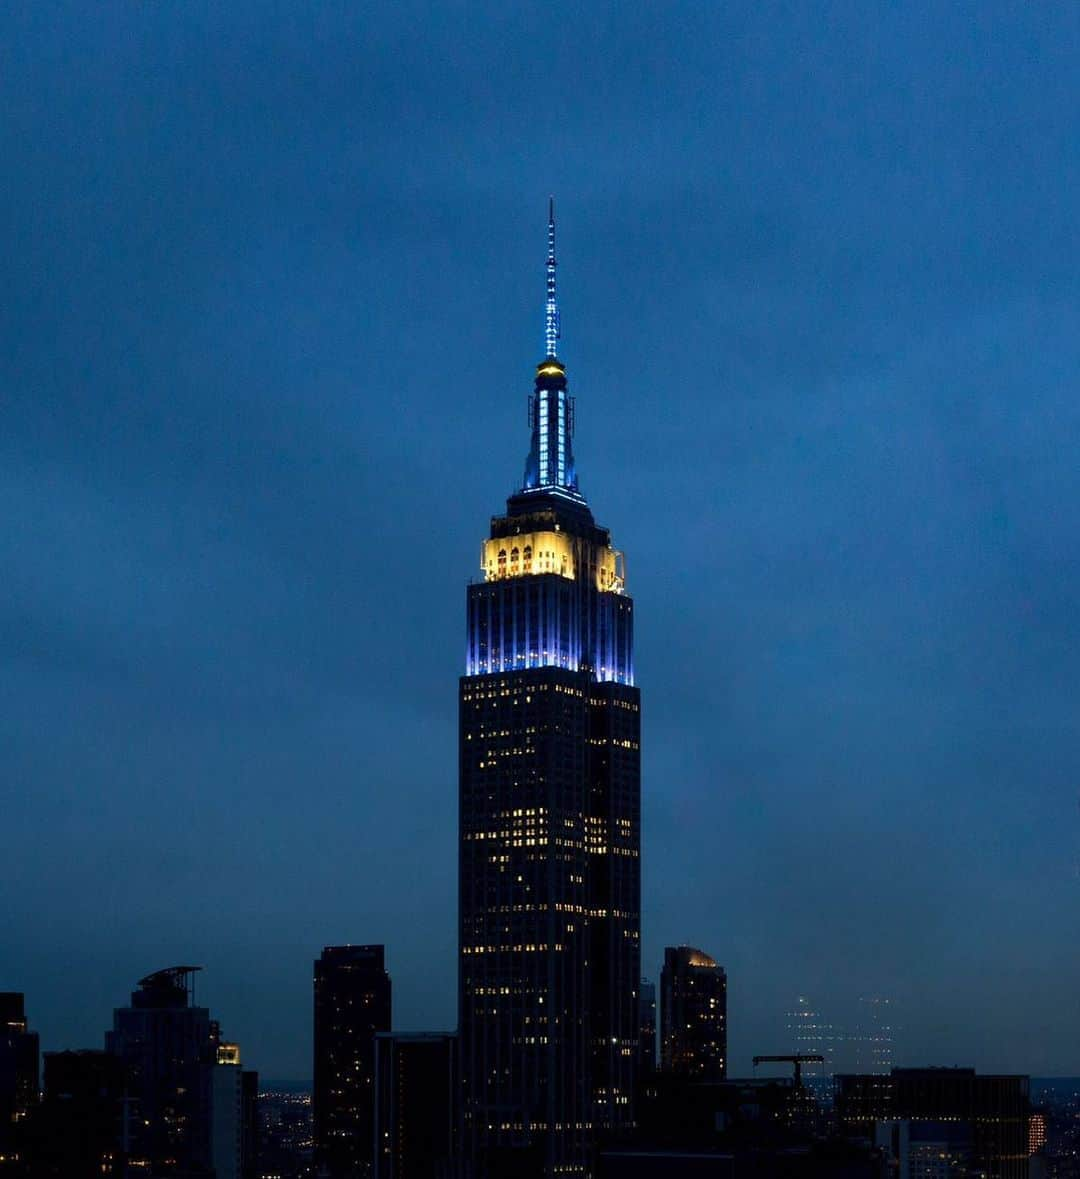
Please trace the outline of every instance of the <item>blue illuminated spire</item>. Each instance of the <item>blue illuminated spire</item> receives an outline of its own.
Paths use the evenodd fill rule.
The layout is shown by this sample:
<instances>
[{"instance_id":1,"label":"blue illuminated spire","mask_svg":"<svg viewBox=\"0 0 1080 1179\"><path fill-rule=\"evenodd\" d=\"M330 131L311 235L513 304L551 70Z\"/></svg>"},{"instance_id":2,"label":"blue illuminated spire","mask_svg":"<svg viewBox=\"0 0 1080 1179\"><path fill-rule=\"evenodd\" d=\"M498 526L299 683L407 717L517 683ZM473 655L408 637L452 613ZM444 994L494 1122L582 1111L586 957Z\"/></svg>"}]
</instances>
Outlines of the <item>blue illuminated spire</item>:
<instances>
[{"instance_id":1,"label":"blue illuminated spire","mask_svg":"<svg viewBox=\"0 0 1080 1179\"><path fill-rule=\"evenodd\" d=\"M583 503L578 490L572 447L574 407L572 398L568 395L565 368L557 356L560 327L556 293L556 271L554 201L553 196L549 200L548 245L546 264L545 357L537 367L534 391L530 403L531 447L526 466L523 491L541 491L557 493Z\"/></svg>"},{"instance_id":2,"label":"blue illuminated spire","mask_svg":"<svg viewBox=\"0 0 1080 1179\"><path fill-rule=\"evenodd\" d=\"M545 358L557 358L557 344L560 334L559 316L556 297L556 273L554 199L552 195L549 199L548 250L546 265L546 276L547 291L545 317L545 341L546 347Z\"/></svg>"}]
</instances>

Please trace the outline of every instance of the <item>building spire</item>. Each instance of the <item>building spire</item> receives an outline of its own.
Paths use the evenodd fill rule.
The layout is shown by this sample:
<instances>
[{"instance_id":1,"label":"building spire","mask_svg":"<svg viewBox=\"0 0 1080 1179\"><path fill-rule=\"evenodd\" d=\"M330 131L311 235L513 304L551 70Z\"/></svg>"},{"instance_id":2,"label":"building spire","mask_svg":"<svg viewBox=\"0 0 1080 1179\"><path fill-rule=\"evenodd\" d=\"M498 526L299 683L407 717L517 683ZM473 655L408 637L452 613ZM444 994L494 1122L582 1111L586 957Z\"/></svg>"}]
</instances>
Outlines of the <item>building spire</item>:
<instances>
[{"instance_id":1,"label":"building spire","mask_svg":"<svg viewBox=\"0 0 1080 1179\"><path fill-rule=\"evenodd\" d=\"M531 449L527 460L523 491L541 490L584 502L579 494L572 450L574 427L574 402L568 395L565 366L558 358L559 318L556 296L556 271L554 201L552 196L549 200L548 249L546 265L545 357L536 367L535 387L530 403Z\"/></svg>"},{"instance_id":2,"label":"building spire","mask_svg":"<svg viewBox=\"0 0 1080 1179\"><path fill-rule=\"evenodd\" d=\"M556 297L555 219L554 214L554 197L549 196L548 248L546 264L545 358L557 358L557 346L560 334L559 319Z\"/></svg>"}]
</instances>

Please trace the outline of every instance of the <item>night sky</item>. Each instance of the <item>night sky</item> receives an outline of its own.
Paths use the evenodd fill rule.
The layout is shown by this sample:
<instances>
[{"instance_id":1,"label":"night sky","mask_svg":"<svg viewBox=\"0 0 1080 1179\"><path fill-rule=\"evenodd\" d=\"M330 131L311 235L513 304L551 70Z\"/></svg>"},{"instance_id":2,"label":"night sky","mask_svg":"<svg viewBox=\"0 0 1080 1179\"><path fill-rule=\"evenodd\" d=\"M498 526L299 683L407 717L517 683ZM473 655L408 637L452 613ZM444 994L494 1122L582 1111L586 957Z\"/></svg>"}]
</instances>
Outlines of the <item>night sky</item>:
<instances>
[{"instance_id":1,"label":"night sky","mask_svg":"<svg viewBox=\"0 0 1080 1179\"><path fill-rule=\"evenodd\" d=\"M435 4L13 0L0 11L0 838L0 989L23 989L44 1049L95 1045L140 975L181 961L206 965L197 993L264 1076L310 1077L311 960L327 942L386 942L400 1028L446 1029L456 1022L456 681L463 668L465 591L490 519L522 479L533 365L541 358L546 198L557 196L564 357L576 402L581 488L627 558L644 707L644 971L655 978L664 944L697 943L729 968L732 1067L748 1072L751 1053L791 1050L784 1013L801 993L843 1024L862 993L895 998L900 1060L1048 1074L1079 1072L1080 746L1080 251L1077 238L1080 6L1065 4Z\"/></svg>"}]
</instances>

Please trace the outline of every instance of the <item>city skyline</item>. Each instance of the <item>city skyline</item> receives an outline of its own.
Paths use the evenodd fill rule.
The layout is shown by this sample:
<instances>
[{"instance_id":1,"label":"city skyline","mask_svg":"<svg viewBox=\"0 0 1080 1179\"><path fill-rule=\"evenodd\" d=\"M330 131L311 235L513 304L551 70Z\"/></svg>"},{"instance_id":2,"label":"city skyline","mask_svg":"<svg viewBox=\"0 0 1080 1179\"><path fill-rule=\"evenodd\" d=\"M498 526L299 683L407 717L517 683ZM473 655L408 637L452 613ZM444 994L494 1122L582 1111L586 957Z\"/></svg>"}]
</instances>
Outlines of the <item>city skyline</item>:
<instances>
[{"instance_id":1,"label":"city skyline","mask_svg":"<svg viewBox=\"0 0 1080 1179\"><path fill-rule=\"evenodd\" d=\"M1080 953L1066 935L1076 903L1078 631L1070 596L1080 551L1076 464L1065 441L1077 427L1076 243L1066 200L1078 163L1067 117L1075 12L844 13L784 26L747 7L667 21L639 6L553 20L529 8L478 17L466 40L444 17L361 16L342 3L265 18L252 3L218 14L106 3L92 19L77 6L0 15L2 146L13 180L0 202L12 259L0 319L4 527L0 530L6 823L0 987L22 992L43 1049L101 1046L102 1016L147 972L181 961L206 965L199 986L263 1077L308 1075L311 959L326 945L385 942L402 1031L455 1025L456 715L464 583L480 577L475 536L519 467L536 328L536 227L550 191L559 196L566 359L574 374L582 478L631 559L643 712L643 973L657 979L664 945L702 945L728 970L731 1072L788 1045L784 1014L800 993L832 1012L884 993L904 1009L903 1063L957 1063L1043 1075L1068 1072L1080 1024L1072 997ZM566 94L544 86L552 62L575 80Z\"/></svg>"}]
</instances>

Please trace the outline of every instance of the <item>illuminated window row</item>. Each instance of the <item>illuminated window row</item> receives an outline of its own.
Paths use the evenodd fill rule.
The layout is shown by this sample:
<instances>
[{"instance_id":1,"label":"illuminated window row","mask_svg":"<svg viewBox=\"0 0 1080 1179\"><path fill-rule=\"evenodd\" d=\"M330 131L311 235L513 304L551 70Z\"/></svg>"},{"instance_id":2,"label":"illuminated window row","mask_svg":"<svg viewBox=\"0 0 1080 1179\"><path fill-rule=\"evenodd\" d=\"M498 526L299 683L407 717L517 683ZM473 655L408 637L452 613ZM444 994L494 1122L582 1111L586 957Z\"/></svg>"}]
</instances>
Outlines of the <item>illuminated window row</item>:
<instances>
[{"instance_id":1,"label":"illuminated window row","mask_svg":"<svg viewBox=\"0 0 1080 1179\"><path fill-rule=\"evenodd\" d=\"M562 953L566 947L561 943L523 943L519 944L509 944L478 946L461 946L462 955L479 955L487 953L545 953L551 950Z\"/></svg>"},{"instance_id":2,"label":"illuminated window row","mask_svg":"<svg viewBox=\"0 0 1080 1179\"><path fill-rule=\"evenodd\" d=\"M463 839L467 841L496 841L510 843L511 840L519 840L523 838L544 838L545 844L547 840L547 834L545 830L530 827L526 829L505 830L470 833L464 834ZM518 846L518 842L511 845Z\"/></svg>"},{"instance_id":3,"label":"illuminated window row","mask_svg":"<svg viewBox=\"0 0 1080 1179\"><path fill-rule=\"evenodd\" d=\"M636 713L639 711L638 705L634 703L620 699L589 698L589 705L599 708L613 707Z\"/></svg>"},{"instance_id":4,"label":"illuminated window row","mask_svg":"<svg viewBox=\"0 0 1080 1179\"><path fill-rule=\"evenodd\" d=\"M512 729L499 729L489 728L480 720L477 732L467 734L467 739L471 740L474 736L478 739L511 738L515 738L522 734L534 734L539 731L537 726L528 726Z\"/></svg>"}]
</instances>

